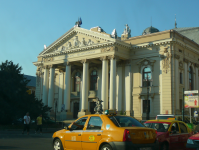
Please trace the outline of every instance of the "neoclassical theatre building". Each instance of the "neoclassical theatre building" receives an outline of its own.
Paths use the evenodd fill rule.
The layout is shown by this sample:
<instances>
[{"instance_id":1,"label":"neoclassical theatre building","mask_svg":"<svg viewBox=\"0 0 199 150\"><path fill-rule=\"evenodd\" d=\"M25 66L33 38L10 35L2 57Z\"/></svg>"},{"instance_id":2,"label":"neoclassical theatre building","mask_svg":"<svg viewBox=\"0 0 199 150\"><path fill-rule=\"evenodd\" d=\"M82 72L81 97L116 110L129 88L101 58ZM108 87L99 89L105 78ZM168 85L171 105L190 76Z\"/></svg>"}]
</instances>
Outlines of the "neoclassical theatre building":
<instances>
[{"instance_id":1,"label":"neoclassical theatre building","mask_svg":"<svg viewBox=\"0 0 199 150\"><path fill-rule=\"evenodd\" d=\"M121 37L118 37L115 28L111 34L106 33L101 27L95 27L88 30L78 26L74 26L62 36L50 45L44 48L38 57L37 61L32 63L37 67L36 76L37 74L36 97L41 100L46 105L52 107L51 116L54 116L56 111L57 119L62 120L70 119L90 113L94 113L96 98L102 99L103 110L115 110L120 114L124 114L140 119L146 119L147 99L149 104L150 118L153 119L158 114L181 114L182 106L182 90L198 90L199 62L199 28L176 28L165 31L160 31L156 28L152 27L146 28L140 36L131 37L131 30L127 24Z\"/></svg>"}]
</instances>

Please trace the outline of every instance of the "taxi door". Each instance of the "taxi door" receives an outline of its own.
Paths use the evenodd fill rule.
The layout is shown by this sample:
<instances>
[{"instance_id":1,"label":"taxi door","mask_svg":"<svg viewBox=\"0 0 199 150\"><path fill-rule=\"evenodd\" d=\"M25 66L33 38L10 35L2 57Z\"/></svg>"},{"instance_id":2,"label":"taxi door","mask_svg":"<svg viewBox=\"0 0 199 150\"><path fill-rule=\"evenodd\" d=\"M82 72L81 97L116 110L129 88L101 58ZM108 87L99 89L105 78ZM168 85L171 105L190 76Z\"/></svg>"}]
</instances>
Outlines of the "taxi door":
<instances>
[{"instance_id":1,"label":"taxi door","mask_svg":"<svg viewBox=\"0 0 199 150\"><path fill-rule=\"evenodd\" d=\"M182 146L182 149L186 149L187 138L188 139L190 135L188 132L188 128L184 123L180 122L179 123L180 129L181 131L180 142Z\"/></svg>"},{"instance_id":2,"label":"taxi door","mask_svg":"<svg viewBox=\"0 0 199 150\"><path fill-rule=\"evenodd\" d=\"M180 144L180 135L181 137L180 133L179 126L177 122L175 122L172 124L171 125L169 129L169 133L170 143L169 145L170 149L180 150L182 146Z\"/></svg>"},{"instance_id":3,"label":"taxi door","mask_svg":"<svg viewBox=\"0 0 199 150\"><path fill-rule=\"evenodd\" d=\"M81 128L75 125L73 125L70 127L70 131L66 131L65 135L64 136L64 144L65 150L82 150L82 144L81 146L82 136L84 125L86 122L88 117L84 117L79 119L74 123L80 126L82 126Z\"/></svg>"},{"instance_id":4,"label":"taxi door","mask_svg":"<svg viewBox=\"0 0 199 150\"><path fill-rule=\"evenodd\" d=\"M102 132L103 132L101 129L103 123L100 117L96 116L93 116L91 117L90 118L87 126L88 127L84 129L82 136L82 150L97 150L98 145L100 140L101 140L102 136Z\"/></svg>"}]
</instances>

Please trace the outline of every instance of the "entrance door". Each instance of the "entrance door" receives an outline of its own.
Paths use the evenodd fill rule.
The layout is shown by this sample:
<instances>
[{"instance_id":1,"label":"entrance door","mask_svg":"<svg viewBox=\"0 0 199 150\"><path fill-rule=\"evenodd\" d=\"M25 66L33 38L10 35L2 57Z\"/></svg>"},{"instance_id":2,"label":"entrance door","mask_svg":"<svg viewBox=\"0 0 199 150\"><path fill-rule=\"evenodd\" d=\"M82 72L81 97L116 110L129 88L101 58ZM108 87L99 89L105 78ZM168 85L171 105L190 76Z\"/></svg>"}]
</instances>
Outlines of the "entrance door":
<instances>
[{"instance_id":1,"label":"entrance door","mask_svg":"<svg viewBox=\"0 0 199 150\"><path fill-rule=\"evenodd\" d=\"M74 103L73 106L73 118L77 118L79 110L79 103Z\"/></svg>"},{"instance_id":2,"label":"entrance door","mask_svg":"<svg viewBox=\"0 0 199 150\"><path fill-rule=\"evenodd\" d=\"M94 107L95 109L96 103L97 102L90 102L90 110L91 114L95 114Z\"/></svg>"}]
</instances>

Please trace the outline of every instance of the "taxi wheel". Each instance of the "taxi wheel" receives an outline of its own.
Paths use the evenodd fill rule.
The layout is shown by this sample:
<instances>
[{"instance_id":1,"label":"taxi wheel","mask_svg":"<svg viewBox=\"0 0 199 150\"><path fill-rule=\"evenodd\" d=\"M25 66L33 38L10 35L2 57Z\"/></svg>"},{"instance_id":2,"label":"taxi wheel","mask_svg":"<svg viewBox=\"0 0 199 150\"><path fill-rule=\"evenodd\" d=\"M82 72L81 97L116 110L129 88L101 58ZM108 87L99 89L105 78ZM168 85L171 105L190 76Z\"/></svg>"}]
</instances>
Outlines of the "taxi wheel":
<instances>
[{"instance_id":1,"label":"taxi wheel","mask_svg":"<svg viewBox=\"0 0 199 150\"><path fill-rule=\"evenodd\" d=\"M58 139L56 139L53 144L54 148L54 150L63 150L62 142Z\"/></svg>"},{"instance_id":2,"label":"taxi wheel","mask_svg":"<svg viewBox=\"0 0 199 150\"><path fill-rule=\"evenodd\" d=\"M163 145L162 143L161 150L168 150L168 146L165 142Z\"/></svg>"},{"instance_id":3,"label":"taxi wheel","mask_svg":"<svg viewBox=\"0 0 199 150\"><path fill-rule=\"evenodd\" d=\"M102 146L100 150L112 150L112 147L108 144L106 144Z\"/></svg>"}]
</instances>

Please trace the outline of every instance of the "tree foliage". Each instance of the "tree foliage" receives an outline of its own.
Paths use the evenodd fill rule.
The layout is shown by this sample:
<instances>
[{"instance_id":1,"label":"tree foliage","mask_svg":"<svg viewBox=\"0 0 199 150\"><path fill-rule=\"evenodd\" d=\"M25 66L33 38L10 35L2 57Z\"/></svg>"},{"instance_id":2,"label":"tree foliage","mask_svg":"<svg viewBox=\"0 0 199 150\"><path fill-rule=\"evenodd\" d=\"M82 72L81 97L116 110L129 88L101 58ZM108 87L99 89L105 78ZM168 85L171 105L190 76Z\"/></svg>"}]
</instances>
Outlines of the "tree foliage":
<instances>
[{"instance_id":1,"label":"tree foliage","mask_svg":"<svg viewBox=\"0 0 199 150\"><path fill-rule=\"evenodd\" d=\"M33 94L28 94L27 91L28 90L26 87L29 81L29 80L25 78L23 74L21 74L22 69L23 68L18 65L20 64L15 64L11 61L6 60L6 61L1 63L0 66L0 124L5 124L10 123L14 120L19 118L23 118L23 117L28 111L30 114L30 118L34 119L40 114L42 114L44 118L45 117L47 116L47 112L51 109L50 107L46 106L42 103L42 100L38 100Z\"/></svg>"}]
</instances>

